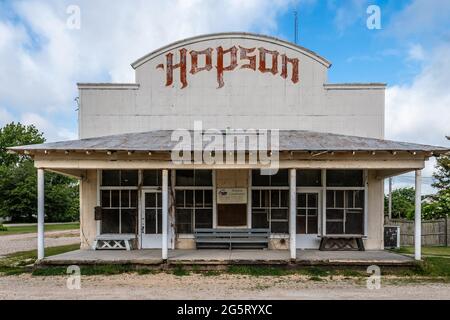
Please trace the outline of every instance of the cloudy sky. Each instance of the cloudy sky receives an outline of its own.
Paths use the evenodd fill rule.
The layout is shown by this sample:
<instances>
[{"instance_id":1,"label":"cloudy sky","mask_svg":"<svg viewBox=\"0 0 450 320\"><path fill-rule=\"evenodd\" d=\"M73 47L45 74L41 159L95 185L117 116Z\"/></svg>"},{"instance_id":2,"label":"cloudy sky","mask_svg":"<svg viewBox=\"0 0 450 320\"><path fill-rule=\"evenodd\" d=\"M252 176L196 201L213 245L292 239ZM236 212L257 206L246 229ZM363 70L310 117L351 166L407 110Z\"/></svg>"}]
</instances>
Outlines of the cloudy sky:
<instances>
[{"instance_id":1,"label":"cloudy sky","mask_svg":"<svg viewBox=\"0 0 450 320\"><path fill-rule=\"evenodd\" d=\"M179 39L205 33L229 31L247 31L267 34L293 41L293 10L299 10L299 44L319 53L334 64L329 71L329 82L385 82L389 85L386 94L386 138L422 143L450 146L444 136L450 133L450 1L432 0L350 0L346 1L330 0L237 0L223 1L203 0L143 1L84 0L10 1L0 0L0 126L12 121L35 125L44 132L48 141L77 138L76 82L133 82L132 61L161 46ZM374 4L381 9L381 29L368 29L366 23L368 16L367 7ZM424 172L425 180L424 192L431 192L429 186L433 165L431 160ZM413 183L412 174L394 180L395 188ZM73 6L80 9L80 28L73 28Z\"/></svg>"}]
</instances>

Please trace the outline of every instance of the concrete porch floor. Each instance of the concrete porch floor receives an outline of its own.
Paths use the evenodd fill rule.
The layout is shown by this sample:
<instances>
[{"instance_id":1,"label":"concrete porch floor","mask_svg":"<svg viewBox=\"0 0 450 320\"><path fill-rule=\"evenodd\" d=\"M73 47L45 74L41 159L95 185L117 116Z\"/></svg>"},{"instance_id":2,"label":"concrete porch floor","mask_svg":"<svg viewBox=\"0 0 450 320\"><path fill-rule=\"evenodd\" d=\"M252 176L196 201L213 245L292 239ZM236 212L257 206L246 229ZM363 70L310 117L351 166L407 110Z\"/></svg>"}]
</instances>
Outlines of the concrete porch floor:
<instances>
[{"instance_id":1,"label":"concrete porch floor","mask_svg":"<svg viewBox=\"0 0 450 320\"><path fill-rule=\"evenodd\" d=\"M228 265L232 264L257 265L326 265L337 266L341 265L354 266L365 266L373 264L387 266L403 266L414 265L415 261L410 257L386 251L330 251L308 250L297 250L297 258L295 263L289 260L289 251L285 250L221 250L213 249L191 250L169 250L169 256L166 262L162 261L160 249L126 251L118 250L78 250L44 258L39 265L65 265L78 264L82 265L103 264L127 264L155 266L162 265L176 265L180 264L191 265Z\"/></svg>"}]
</instances>

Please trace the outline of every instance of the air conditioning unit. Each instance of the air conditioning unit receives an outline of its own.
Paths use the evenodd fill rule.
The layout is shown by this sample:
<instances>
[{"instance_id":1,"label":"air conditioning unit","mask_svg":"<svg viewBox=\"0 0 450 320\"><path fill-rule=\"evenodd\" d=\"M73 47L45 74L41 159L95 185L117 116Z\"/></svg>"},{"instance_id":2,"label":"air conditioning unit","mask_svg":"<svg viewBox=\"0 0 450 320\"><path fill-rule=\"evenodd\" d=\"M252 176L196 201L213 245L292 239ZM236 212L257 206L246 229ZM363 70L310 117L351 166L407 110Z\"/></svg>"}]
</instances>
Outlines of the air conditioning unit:
<instances>
[{"instance_id":1,"label":"air conditioning unit","mask_svg":"<svg viewBox=\"0 0 450 320\"><path fill-rule=\"evenodd\" d=\"M387 248L400 248L400 226L386 225L384 227L384 247Z\"/></svg>"}]
</instances>

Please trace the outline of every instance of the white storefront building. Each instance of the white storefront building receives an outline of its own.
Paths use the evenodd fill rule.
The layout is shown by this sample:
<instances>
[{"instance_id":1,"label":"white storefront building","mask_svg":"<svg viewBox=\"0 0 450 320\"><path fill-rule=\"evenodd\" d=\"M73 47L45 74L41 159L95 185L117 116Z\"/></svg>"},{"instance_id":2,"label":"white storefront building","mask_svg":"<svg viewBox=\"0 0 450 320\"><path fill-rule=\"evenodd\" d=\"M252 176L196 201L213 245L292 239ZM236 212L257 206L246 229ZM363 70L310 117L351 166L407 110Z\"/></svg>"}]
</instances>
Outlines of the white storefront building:
<instances>
[{"instance_id":1,"label":"white storefront building","mask_svg":"<svg viewBox=\"0 0 450 320\"><path fill-rule=\"evenodd\" d=\"M81 248L91 249L104 239L133 239L129 243L133 249L161 248L163 258L167 257L167 250L200 247L202 237L220 239L220 232L237 230L236 245L257 244L240 233L268 231L267 248L290 250L293 259L297 249L318 249L322 239L329 238L347 246L345 240L362 240L366 250L383 249L383 182L386 178L414 170L419 187L421 170L429 157L445 152L445 148L384 140L385 124L385 83L327 83L327 73L331 63L316 53L291 43L267 36L243 33L222 33L195 37L170 44L143 57L132 63L135 73L135 83L79 83L79 140L18 147L11 150L32 155L38 169L42 196L42 177L45 169L80 178ZM276 158L279 169L274 176L260 170L268 164L248 161L254 154L262 155L255 149L226 149L225 155L235 157L241 151L245 162L195 161L195 152L189 153L191 161L174 162L172 152L178 146L173 134L176 129L187 129L194 136L197 130L202 138L214 131L225 138L236 134L235 129L261 136L259 129L275 129L271 137L278 137L278 147L268 150L267 157L272 160ZM420 259L420 233L419 229L416 255ZM420 227L420 206L416 207L416 221ZM39 206L40 222L44 216L42 199ZM199 145L203 151L206 143ZM420 199L420 187L416 197Z\"/></svg>"}]
</instances>

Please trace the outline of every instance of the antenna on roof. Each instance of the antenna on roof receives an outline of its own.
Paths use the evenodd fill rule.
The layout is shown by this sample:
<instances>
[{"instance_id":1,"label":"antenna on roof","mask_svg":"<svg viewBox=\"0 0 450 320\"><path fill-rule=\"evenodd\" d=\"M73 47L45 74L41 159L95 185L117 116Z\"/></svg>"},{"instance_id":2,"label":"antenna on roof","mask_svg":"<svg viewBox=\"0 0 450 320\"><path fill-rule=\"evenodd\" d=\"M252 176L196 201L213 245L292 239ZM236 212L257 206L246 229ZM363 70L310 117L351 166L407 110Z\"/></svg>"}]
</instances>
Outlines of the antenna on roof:
<instances>
[{"instance_id":1,"label":"antenna on roof","mask_svg":"<svg viewBox=\"0 0 450 320\"><path fill-rule=\"evenodd\" d=\"M294 43L297 44L298 38L298 14L296 8L294 11Z\"/></svg>"}]
</instances>

